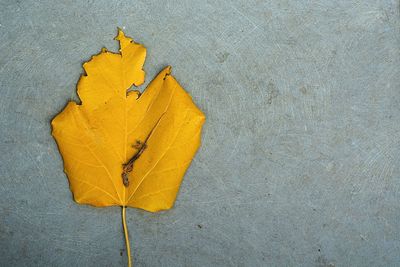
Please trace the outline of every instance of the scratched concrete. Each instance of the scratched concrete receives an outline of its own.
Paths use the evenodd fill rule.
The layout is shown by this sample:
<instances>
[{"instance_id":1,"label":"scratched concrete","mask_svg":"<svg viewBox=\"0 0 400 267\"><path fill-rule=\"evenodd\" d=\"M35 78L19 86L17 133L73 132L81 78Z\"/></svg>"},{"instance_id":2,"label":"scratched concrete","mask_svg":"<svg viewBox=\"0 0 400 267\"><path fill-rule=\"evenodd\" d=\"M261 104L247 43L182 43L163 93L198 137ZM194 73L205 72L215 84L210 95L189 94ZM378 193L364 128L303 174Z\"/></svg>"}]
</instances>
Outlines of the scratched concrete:
<instances>
[{"instance_id":1,"label":"scratched concrete","mask_svg":"<svg viewBox=\"0 0 400 267\"><path fill-rule=\"evenodd\" d=\"M148 81L167 64L172 65L174 74L208 117L203 134L203 145L187 173L174 209L158 214L128 209L128 222L133 248L135 266L400 266L400 21L398 0L284 1L131 1L26 1L0 0L0 266L126 266L126 260L119 208L94 208L73 203L56 145L50 134L50 119L63 108L69 98L76 99L75 85L82 71L81 64L104 46L116 50L114 38L118 25L149 49L145 67Z\"/></svg>"}]
</instances>

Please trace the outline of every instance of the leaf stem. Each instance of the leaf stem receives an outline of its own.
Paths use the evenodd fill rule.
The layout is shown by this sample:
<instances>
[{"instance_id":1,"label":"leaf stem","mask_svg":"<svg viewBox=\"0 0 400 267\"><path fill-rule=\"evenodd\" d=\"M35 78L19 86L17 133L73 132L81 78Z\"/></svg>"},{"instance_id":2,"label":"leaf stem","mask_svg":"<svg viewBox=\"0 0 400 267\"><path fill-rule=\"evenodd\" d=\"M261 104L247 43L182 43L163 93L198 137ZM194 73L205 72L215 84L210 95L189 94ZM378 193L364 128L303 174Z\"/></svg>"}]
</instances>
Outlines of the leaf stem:
<instances>
[{"instance_id":1,"label":"leaf stem","mask_svg":"<svg viewBox=\"0 0 400 267\"><path fill-rule=\"evenodd\" d=\"M131 256L130 243L129 241L128 230L126 222L126 206L122 206L122 220L124 231L125 240L126 244L126 248L128 260L128 267L132 267Z\"/></svg>"}]
</instances>

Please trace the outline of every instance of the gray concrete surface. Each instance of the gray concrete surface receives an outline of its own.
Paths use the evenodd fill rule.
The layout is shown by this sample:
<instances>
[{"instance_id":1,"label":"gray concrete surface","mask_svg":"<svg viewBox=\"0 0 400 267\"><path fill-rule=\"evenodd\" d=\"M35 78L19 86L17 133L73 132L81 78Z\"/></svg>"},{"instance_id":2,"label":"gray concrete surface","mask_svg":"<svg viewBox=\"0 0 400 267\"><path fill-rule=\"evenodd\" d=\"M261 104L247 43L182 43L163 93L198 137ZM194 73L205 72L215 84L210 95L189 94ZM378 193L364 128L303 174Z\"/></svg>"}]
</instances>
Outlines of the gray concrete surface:
<instances>
[{"instance_id":1,"label":"gray concrete surface","mask_svg":"<svg viewBox=\"0 0 400 267\"><path fill-rule=\"evenodd\" d=\"M128 222L133 249L135 266L400 266L400 30L399 0L337 1L260 1L256 0L228 1L29 1L0 0L0 266L126 266L126 260L119 208L94 208L73 203L56 145L50 134L50 119L61 110L69 99L76 99L75 86L82 71L81 64L105 46L115 50L118 45L112 40L118 26L148 48L148 58L145 65L147 83L167 64L173 65L173 73L207 115L203 136L203 144L186 176L174 210L156 214L128 209Z\"/></svg>"}]
</instances>

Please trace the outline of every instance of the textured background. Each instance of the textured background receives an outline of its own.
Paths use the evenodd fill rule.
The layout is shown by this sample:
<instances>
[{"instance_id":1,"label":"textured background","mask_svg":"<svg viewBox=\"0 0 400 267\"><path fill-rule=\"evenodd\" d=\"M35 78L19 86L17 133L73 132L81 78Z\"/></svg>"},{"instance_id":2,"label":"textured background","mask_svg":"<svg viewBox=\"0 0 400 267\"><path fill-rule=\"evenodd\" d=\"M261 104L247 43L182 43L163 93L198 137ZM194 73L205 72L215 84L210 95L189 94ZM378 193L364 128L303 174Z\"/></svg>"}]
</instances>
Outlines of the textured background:
<instances>
[{"instance_id":1,"label":"textured background","mask_svg":"<svg viewBox=\"0 0 400 267\"><path fill-rule=\"evenodd\" d=\"M173 66L173 73L207 116L202 145L186 176L174 209L156 214L128 209L128 222L136 266L400 266L400 21L398 0L328 1L266 1L248 0L220 3L213 1L64 1L28 1L0 0L0 266L126 266L120 208L95 208L74 204L56 145L50 134L50 119L61 110L69 99L76 99L75 86L82 71L81 65L104 46L116 51L117 43L113 40L117 26L148 48L146 85L167 63Z\"/></svg>"}]
</instances>

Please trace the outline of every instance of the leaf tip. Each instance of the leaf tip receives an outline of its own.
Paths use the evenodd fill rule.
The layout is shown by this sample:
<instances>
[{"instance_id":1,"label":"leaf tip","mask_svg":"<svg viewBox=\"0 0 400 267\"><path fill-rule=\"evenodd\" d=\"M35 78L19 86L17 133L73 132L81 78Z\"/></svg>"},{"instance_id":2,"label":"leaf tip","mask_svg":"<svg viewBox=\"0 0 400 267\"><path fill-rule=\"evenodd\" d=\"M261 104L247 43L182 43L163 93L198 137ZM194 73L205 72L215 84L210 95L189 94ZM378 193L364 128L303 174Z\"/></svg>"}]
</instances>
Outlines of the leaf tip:
<instances>
[{"instance_id":1,"label":"leaf tip","mask_svg":"<svg viewBox=\"0 0 400 267\"><path fill-rule=\"evenodd\" d=\"M133 42L133 39L129 37L128 38L122 30L122 29L118 27L118 31L117 35L114 39L118 41L119 41L120 45L120 51L129 44Z\"/></svg>"},{"instance_id":2,"label":"leaf tip","mask_svg":"<svg viewBox=\"0 0 400 267\"><path fill-rule=\"evenodd\" d=\"M167 76L171 75L172 69L172 68L169 64L168 66L164 68L163 73L164 71L164 75L163 79L164 81L167 77Z\"/></svg>"},{"instance_id":3,"label":"leaf tip","mask_svg":"<svg viewBox=\"0 0 400 267\"><path fill-rule=\"evenodd\" d=\"M117 35L114 39L119 41L123 38L125 38L125 35L121 28L117 27L117 31L118 31Z\"/></svg>"}]
</instances>

